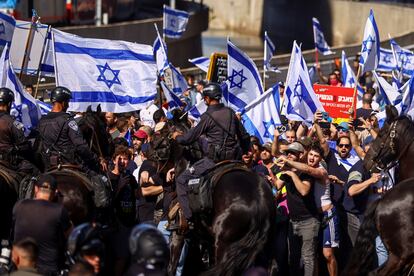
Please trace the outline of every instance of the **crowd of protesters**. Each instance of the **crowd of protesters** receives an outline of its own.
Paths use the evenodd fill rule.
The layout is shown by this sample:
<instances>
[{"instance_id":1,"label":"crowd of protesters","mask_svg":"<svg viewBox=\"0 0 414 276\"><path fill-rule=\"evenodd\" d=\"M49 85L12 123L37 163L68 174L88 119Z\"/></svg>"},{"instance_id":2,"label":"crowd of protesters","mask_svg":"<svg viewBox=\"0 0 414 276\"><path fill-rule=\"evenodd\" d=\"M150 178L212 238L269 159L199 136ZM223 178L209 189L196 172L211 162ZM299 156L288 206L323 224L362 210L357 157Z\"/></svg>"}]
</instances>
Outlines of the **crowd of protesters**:
<instances>
[{"instance_id":1,"label":"crowd of protesters","mask_svg":"<svg viewBox=\"0 0 414 276\"><path fill-rule=\"evenodd\" d=\"M266 178L271 186L277 205L277 259L280 275L308 275L321 274L338 275L344 268L351 252L365 211L369 203L391 188L393 175L372 174L363 167L362 159L380 130L376 115L379 99L370 75L365 75L360 80L366 90L356 112L357 119L349 122L336 122L325 112L315 112L313 124L288 120L285 116L281 116L282 126L274 128L273 141L261 144L259 137L251 136L250 150L242 156L242 161L249 168ZM165 175L159 175L156 166L147 160L153 135L162 130L171 116L167 106L160 107L155 102L140 111L118 114L107 112L105 118L107 129L115 144L115 151L111 160L108 175L113 188L113 206L117 228L110 231L109 242L93 244L90 240L100 240L97 234L81 247L78 243L79 235L87 237L99 226L91 225L74 228L65 209L60 205L54 204L47 207L47 213L39 213L47 202L53 201L57 187L56 181L48 176L37 179L34 199L17 202L14 209L12 260L17 269L12 275L57 275L64 265L64 253L68 251L70 256L81 256L82 262L77 262L70 268L69 275L95 275L100 274L125 275L137 253L131 250L130 236L137 224L145 223L155 225L168 241L169 232L166 228L166 216L174 191L173 184L174 172L170 171ZM186 110L203 100L202 90L206 83L203 79L197 82L190 76L188 80L189 88L181 97ZM322 75L318 67L320 82L335 86L341 86L340 70L335 70L327 77ZM387 253L379 237L377 243L378 265L387 260ZM106 270L102 271L102 251L111 252L110 257L106 256ZM279 82L279 91L282 102L284 97L284 84ZM185 263L181 261L176 274L180 274Z\"/></svg>"}]
</instances>

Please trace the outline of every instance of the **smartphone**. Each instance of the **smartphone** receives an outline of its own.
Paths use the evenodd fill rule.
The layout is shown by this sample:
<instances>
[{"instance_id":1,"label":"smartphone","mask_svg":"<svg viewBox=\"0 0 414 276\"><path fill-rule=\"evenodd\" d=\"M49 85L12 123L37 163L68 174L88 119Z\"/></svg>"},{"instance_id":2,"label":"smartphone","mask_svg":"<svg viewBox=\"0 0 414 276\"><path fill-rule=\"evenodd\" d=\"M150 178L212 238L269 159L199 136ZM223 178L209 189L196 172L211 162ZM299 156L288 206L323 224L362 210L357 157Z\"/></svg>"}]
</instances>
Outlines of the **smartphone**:
<instances>
[{"instance_id":1,"label":"smartphone","mask_svg":"<svg viewBox=\"0 0 414 276\"><path fill-rule=\"evenodd\" d=\"M320 122L318 123L321 128L325 129L329 129L330 127L330 122Z\"/></svg>"},{"instance_id":2,"label":"smartphone","mask_svg":"<svg viewBox=\"0 0 414 276\"><path fill-rule=\"evenodd\" d=\"M322 114L322 119L325 120L329 120L329 114L326 112L321 112Z\"/></svg>"}]
</instances>

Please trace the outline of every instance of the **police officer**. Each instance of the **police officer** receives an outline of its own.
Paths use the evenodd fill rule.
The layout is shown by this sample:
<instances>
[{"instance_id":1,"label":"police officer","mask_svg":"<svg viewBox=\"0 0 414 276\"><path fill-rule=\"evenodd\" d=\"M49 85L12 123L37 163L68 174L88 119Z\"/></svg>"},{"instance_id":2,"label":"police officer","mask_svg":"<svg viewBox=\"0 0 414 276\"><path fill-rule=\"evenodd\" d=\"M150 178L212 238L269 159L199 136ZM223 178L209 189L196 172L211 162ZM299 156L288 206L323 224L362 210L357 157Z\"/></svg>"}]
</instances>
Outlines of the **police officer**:
<instances>
[{"instance_id":1,"label":"police officer","mask_svg":"<svg viewBox=\"0 0 414 276\"><path fill-rule=\"evenodd\" d=\"M110 185L109 180L105 177L99 174L100 166L105 170L106 168L106 161L102 158L98 158L96 154L91 151L84 139L74 118L66 112L69 106L69 102L71 98L71 93L66 87L56 87L51 93L51 101L53 105L51 112L41 118L38 127L39 136L36 142L40 150L45 168L47 170L52 167L62 164L80 164L82 169L88 176L91 180L92 187L94 191L94 201L95 205L98 209L96 213L96 219L102 222L106 221L109 215L110 195L109 189Z\"/></svg>"},{"instance_id":2,"label":"police officer","mask_svg":"<svg viewBox=\"0 0 414 276\"><path fill-rule=\"evenodd\" d=\"M42 159L46 170L54 166L61 164L81 164L87 168L95 171L99 170L98 164L105 166L105 159L98 159L97 155L90 150L84 139L74 118L66 112L69 106L69 102L71 98L71 93L66 87L56 87L51 93L51 101L53 105L52 110L46 115L42 116L38 126L39 135L41 140L41 149Z\"/></svg>"},{"instance_id":3,"label":"police officer","mask_svg":"<svg viewBox=\"0 0 414 276\"><path fill-rule=\"evenodd\" d=\"M67 248L70 261L72 265L79 263L88 264L92 266L95 274L96 275L102 272L104 261L105 246L101 238L101 232L99 227L90 223L84 223L74 228L68 238L68 244Z\"/></svg>"},{"instance_id":4,"label":"police officer","mask_svg":"<svg viewBox=\"0 0 414 276\"><path fill-rule=\"evenodd\" d=\"M196 127L189 130L186 134L182 135L178 132L173 133L172 137L181 145L189 145L196 141L203 133L206 137L208 142L207 156L194 164L193 167L183 172L176 180L177 198L180 204L186 219L190 220L192 215L187 198L188 180L196 178L219 162L226 160L240 160L243 153L248 151L250 143L250 137L232 109L226 107L220 102L222 95L222 90L219 84L215 83L208 83L203 90L203 97L204 101L208 107L206 112L202 115L199 123Z\"/></svg>"},{"instance_id":5,"label":"police officer","mask_svg":"<svg viewBox=\"0 0 414 276\"><path fill-rule=\"evenodd\" d=\"M23 124L15 120L10 114L11 106L14 99L14 93L9 89L4 87L0 89L0 160L5 162L13 169L27 174L29 173L33 174L37 172L37 169L29 162L26 160L31 160L32 151L31 150L31 145L25 137L24 134L24 128Z\"/></svg>"},{"instance_id":6,"label":"police officer","mask_svg":"<svg viewBox=\"0 0 414 276\"><path fill-rule=\"evenodd\" d=\"M126 274L127 276L140 275L150 275L154 276L159 275L167 275L167 268L169 261L169 248L163 234L153 225L144 223L136 226L132 229L129 240L129 245L131 256L131 266Z\"/></svg>"}]
</instances>

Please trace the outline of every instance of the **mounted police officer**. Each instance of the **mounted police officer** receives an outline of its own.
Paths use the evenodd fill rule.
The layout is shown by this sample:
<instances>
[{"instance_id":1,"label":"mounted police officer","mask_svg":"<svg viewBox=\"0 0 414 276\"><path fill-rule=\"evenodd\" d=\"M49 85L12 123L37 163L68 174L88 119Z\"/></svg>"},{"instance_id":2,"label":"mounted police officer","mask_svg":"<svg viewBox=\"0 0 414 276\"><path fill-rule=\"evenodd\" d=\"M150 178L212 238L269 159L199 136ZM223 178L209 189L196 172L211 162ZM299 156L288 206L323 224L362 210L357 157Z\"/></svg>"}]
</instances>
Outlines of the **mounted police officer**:
<instances>
[{"instance_id":1,"label":"mounted police officer","mask_svg":"<svg viewBox=\"0 0 414 276\"><path fill-rule=\"evenodd\" d=\"M0 89L0 160L4 162L10 169L27 174L32 174L37 173L37 169L28 160L32 160L32 149L31 145L24 135L24 128L23 124L15 120L10 114L11 106L14 100L14 93L9 89L4 87Z\"/></svg>"},{"instance_id":2,"label":"mounted police officer","mask_svg":"<svg viewBox=\"0 0 414 276\"><path fill-rule=\"evenodd\" d=\"M208 143L207 156L194 164L191 168L183 172L176 180L177 198L180 204L186 220L191 220L192 215L187 196L188 187L187 183L191 179L199 177L202 173L215 166L216 163L226 160L240 160L243 153L247 152L250 144L250 137L232 109L226 107L220 102L222 95L222 90L219 84L215 83L208 83L204 88L202 93L204 101L208 107L206 112L202 115L199 123L196 127L189 130L186 134L182 135L178 132L173 133L172 137L181 145L189 145L196 141L202 135L206 136Z\"/></svg>"},{"instance_id":3,"label":"mounted police officer","mask_svg":"<svg viewBox=\"0 0 414 276\"><path fill-rule=\"evenodd\" d=\"M84 139L76 121L72 115L66 113L71 97L71 93L66 87L56 87L51 93L51 101L53 105L51 112L43 116L40 121L38 127L39 136L36 142L41 153L45 171L49 170L60 165L81 165L80 169L87 174L92 181L94 192L95 205L99 208L104 207L108 207L109 201L108 180L104 177L100 176L100 166L106 170L106 162L103 158L99 158L95 153L91 151Z\"/></svg>"}]
</instances>

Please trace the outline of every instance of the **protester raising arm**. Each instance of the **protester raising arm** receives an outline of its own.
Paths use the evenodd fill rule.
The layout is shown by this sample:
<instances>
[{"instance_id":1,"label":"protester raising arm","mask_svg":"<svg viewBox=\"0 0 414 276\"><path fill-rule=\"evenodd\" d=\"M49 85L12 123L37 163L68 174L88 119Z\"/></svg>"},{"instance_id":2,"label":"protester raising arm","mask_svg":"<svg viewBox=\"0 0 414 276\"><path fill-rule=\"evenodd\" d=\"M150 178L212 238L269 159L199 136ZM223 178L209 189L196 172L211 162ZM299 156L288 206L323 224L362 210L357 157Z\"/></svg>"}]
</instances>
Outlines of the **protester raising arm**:
<instances>
[{"instance_id":1,"label":"protester raising arm","mask_svg":"<svg viewBox=\"0 0 414 276\"><path fill-rule=\"evenodd\" d=\"M366 153L365 152L362 147L361 148L360 142L357 136L352 128L351 127L349 132L350 134L350 138L352 145L352 146L357 154L359 158L364 159Z\"/></svg>"},{"instance_id":2,"label":"protester raising arm","mask_svg":"<svg viewBox=\"0 0 414 276\"><path fill-rule=\"evenodd\" d=\"M280 134L278 130L278 129L275 128L274 133L274 137L271 149L271 152L274 157L278 157L280 155L279 146L279 138Z\"/></svg>"},{"instance_id":3,"label":"protester raising arm","mask_svg":"<svg viewBox=\"0 0 414 276\"><path fill-rule=\"evenodd\" d=\"M303 163L291 160L290 160L285 156L280 156L277 162L283 164L281 165L286 165L293 168L319 179L324 179L329 176L328 175L326 170L322 168L315 168Z\"/></svg>"},{"instance_id":4,"label":"protester raising arm","mask_svg":"<svg viewBox=\"0 0 414 276\"><path fill-rule=\"evenodd\" d=\"M294 184L299 193L303 196L305 196L308 194L309 194L311 187L311 183L310 183L307 181L302 181L295 172L291 171L285 171L281 173L291 177Z\"/></svg>"}]
</instances>

